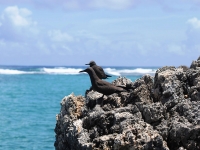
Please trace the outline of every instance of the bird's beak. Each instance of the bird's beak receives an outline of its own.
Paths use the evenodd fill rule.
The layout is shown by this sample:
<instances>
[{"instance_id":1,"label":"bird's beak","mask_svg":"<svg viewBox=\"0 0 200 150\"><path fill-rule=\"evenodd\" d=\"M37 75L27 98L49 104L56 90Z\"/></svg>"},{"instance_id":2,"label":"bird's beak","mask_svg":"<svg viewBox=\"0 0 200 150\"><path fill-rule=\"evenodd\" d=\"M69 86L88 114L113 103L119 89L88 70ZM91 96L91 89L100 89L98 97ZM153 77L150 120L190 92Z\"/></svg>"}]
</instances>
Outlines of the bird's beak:
<instances>
[{"instance_id":1,"label":"bird's beak","mask_svg":"<svg viewBox=\"0 0 200 150\"><path fill-rule=\"evenodd\" d=\"M79 72L79 73L83 72L87 72L84 70L80 71Z\"/></svg>"},{"instance_id":2,"label":"bird's beak","mask_svg":"<svg viewBox=\"0 0 200 150\"><path fill-rule=\"evenodd\" d=\"M91 65L89 64L84 64L87 65Z\"/></svg>"}]
</instances>

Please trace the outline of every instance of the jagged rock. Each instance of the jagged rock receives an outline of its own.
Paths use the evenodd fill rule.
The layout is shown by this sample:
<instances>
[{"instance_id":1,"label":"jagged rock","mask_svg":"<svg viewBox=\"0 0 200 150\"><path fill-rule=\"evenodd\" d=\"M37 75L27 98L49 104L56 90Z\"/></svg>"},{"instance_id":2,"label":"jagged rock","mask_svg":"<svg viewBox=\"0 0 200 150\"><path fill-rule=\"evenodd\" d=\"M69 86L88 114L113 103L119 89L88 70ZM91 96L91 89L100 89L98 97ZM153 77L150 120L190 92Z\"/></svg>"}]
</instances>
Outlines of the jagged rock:
<instances>
[{"instance_id":1,"label":"jagged rock","mask_svg":"<svg viewBox=\"0 0 200 150\"><path fill-rule=\"evenodd\" d=\"M124 77L120 77L112 82L112 84L125 86L129 89L127 92L115 93L111 95L102 97L102 94L99 93L92 90L86 93L85 97L80 96L76 96L72 94L63 98L61 102L61 108L60 112L57 116L57 121L55 129L56 137L55 146L56 150L98 150L102 149L107 150L129 150L133 149L138 150L190 150L200 150L200 56L197 61L193 61L189 69L185 66L175 67L163 67L157 70L155 76L146 75L134 82Z\"/></svg>"},{"instance_id":2,"label":"jagged rock","mask_svg":"<svg viewBox=\"0 0 200 150\"><path fill-rule=\"evenodd\" d=\"M190 67L191 68L196 69L200 69L196 67L200 67L200 55L199 58L195 61L193 61Z\"/></svg>"},{"instance_id":3,"label":"jagged rock","mask_svg":"<svg viewBox=\"0 0 200 150\"><path fill-rule=\"evenodd\" d=\"M120 75L120 77L113 81L112 84L115 85L127 85L132 83L132 81L131 80L124 77L121 77Z\"/></svg>"},{"instance_id":4,"label":"jagged rock","mask_svg":"<svg viewBox=\"0 0 200 150\"><path fill-rule=\"evenodd\" d=\"M150 123L148 124L153 124L160 123L160 122L164 117L166 113L166 107L165 107L159 102L157 102L155 103L143 105L143 109L141 111L143 115L145 122Z\"/></svg>"},{"instance_id":5,"label":"jagged rock","mask_svg":"<svg viewBox=\"0 0 200 150\"><path fill-rule=\"evenodd\" d=\"M169 125L170 129L169 130L168 144L170 149L176 149L181 146L185 147L184 148L193 150L194 149L200 149L200 131L200 127L199 125L195 126L189 122L188 121L185 117L181 117L177 115L177 116L172 117Z\"/></svg>"},{"instance_id":6,"label":"jagged rock","mask_svg":"<svg viewBox=\"0 0 200 150\"><path fill-rule=\"evenodd\" d=\"M185 85L183 84L186 77L185 78L185 73L182 68L168 67L167 66L157 70L155 75L154 84L154 92L155 100L157 101L161 101L163 104L170 100L176 99L179 98L184 98L185 87L184 87Z\"/></svg>"},{"instance_id":7,"label":"jagged rock","mask_svg":"<svg viewBox=\"0 0 200 150\"><path fill-rule=\"evenodd\" d=\"M187 73L188 80L190 87L188 91L189 96L190 96L192 101L200 101L200 67L195 67L193 68L188 70ZM199 57L198 63L200 63L200 59ZM199 69L194 69L194 68L198 68Z\"/></svg>"},{"instance_id":8,"label":"jagged rock","mask_svg":"<svg viewBox=\"0 0 200 150\"><path fill-rule=\"evenodd\" d=\"M153 95L152 91L153 83L153 77L149 76L151 75L146 75L141 78L136 80L136 81L131 84L131 86L133 90L134 91L130 92L130 96L127 98L127 102L129 103L133 103L133 104L137 102L141 102L145 104L148 104L153 102Z\"/></svg>"}]
</instances>

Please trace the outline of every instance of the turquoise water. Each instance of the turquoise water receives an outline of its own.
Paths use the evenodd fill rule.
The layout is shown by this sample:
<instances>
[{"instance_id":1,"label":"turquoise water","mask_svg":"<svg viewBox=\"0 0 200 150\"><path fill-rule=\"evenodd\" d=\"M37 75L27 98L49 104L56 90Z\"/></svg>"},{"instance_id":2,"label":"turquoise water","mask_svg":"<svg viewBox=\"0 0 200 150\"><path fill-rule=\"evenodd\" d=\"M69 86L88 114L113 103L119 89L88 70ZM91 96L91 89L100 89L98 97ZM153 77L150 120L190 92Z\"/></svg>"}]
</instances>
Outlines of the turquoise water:
<instances>
[{"instance_id":1,"label":"turquoise water","mask_svg":"<svg viewBox=\"0 0 200 150\"><path fill-rule=\"evenodd\" d=\"M80 69L82 69L85 67L77 67L71 68L67 67L63 68L53 67L46 67L46 71L44 67L28 67L6 66L1 66L0 69L0 150L51 150L55 149L54 147L55 135L54 130L56 122L55 116L59 113L60 109L60 102L64 96L71 94L72 92L76 95L84 95L86 89L88 89L91 85L90 80L87 74L79 74ZM113 74L125 72L128 78L129 78L133 81L142 76L143 72L136 73L133 70L138 68L117 68L107 68L107 70L112 69L110 72L113 76L106 81L110 82L119 77ZM134 73L130 74L131 69L134 72Z\"/></svg>"}]
</instances>

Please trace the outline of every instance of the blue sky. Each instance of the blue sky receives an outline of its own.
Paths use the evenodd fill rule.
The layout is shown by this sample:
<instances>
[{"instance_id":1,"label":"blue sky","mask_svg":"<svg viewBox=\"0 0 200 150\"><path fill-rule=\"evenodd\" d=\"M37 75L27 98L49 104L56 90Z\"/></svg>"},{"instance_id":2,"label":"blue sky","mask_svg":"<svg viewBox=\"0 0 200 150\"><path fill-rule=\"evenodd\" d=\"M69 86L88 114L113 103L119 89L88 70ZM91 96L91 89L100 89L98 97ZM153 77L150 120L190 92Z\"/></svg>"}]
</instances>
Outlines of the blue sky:
<instances>
[{"instance_id":1,"label":"blue sky","mask_svg":"<svg viewBox=\"0 0 200 150\"><path fill-rule=\"evenodd\" d=\"M190 66L191 62L199 57L200 51L200 0L166 0L162 1L158 0L125 0L89 0L85 1L81 0L17 0L0 0L0 65L56 65L60 66L75 65L83 65L91 60L95 60L99 65L106 66L160 66L171 65L175 66L184 65Z\"/></svg>"}]
</instances>

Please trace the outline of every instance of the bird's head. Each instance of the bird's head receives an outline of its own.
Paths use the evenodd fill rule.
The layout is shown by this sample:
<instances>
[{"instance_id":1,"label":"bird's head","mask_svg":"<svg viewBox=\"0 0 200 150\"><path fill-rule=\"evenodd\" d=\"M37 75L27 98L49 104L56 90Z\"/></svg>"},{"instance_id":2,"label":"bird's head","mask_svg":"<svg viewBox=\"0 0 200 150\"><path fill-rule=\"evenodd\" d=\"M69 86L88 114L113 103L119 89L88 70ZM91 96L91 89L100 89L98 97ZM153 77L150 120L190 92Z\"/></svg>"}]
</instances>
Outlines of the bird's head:
<instances>
[{"instance_id":1,"label":"bird's head","mask_svg":"<svg viewBox=\"0 0 200 150\"><path fill-rule=\"evenodd\" d=\"M86 65L90 65L90 67L93 67L91 66L96 65L95 61L90 61L89 64L84 64Z\"/></svg>"},{"instance_id":2,"label":"bird's head","mask_svg":"<svg viewBox=\"0 0 200 150\"><path fill-rule=\"evenodd\" d=\"M89 75L92 71L92 68L90 67L87 68L81 71L79 71L79 73L83 72L87 72Z\"/></svg>"}]
</instances>

